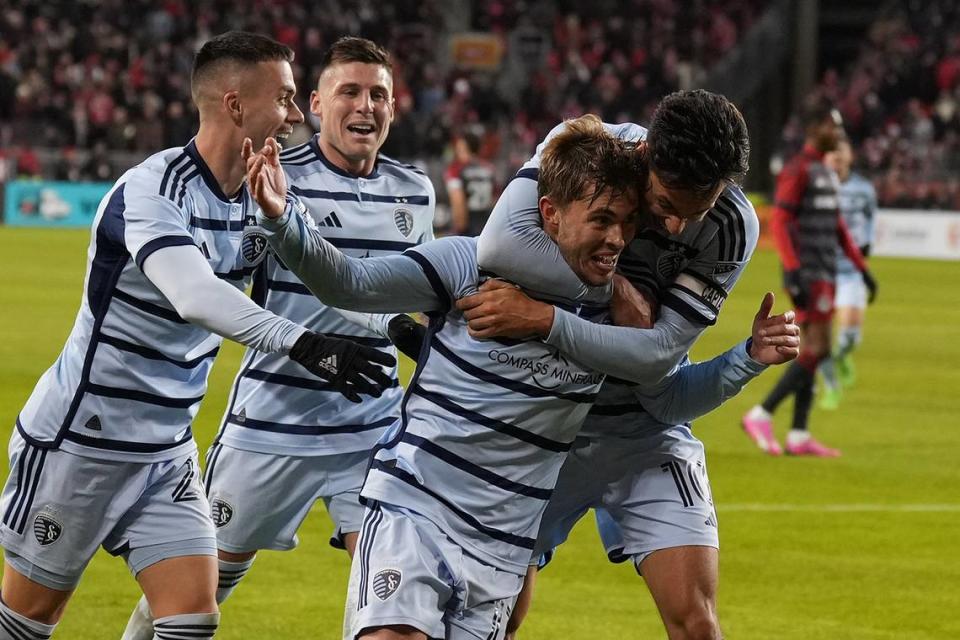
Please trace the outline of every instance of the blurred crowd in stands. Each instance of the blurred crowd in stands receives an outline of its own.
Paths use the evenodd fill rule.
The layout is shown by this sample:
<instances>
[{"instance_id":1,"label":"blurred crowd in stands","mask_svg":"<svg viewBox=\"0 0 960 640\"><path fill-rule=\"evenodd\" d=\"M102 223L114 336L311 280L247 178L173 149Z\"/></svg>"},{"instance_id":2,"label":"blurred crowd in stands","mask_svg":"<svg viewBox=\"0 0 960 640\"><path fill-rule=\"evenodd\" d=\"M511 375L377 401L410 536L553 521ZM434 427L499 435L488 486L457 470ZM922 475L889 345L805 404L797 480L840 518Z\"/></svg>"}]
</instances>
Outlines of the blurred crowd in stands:
<instances>
[{"instance_id":1,"label":"blurred crowd in stands","mask_svg":"<svg viewBox=\"0 0 960 640\"><path fill-rule=\"evenodd\" d=\"M894 3L892 13L874 23L854 64L847 70L830 69L825 73L817 90L833 99L843 115L846 129L857 155L857 169L874 181L881 206L960 210L960 4L954 0L912 0ZM784 129L787 148L798 146L804 137L794 121Z\"/></svg>"},{"instance_id":2,"label":"blurred crowd in stands","mask_svg":"<svg viewBox=\"0 0 960 640\"><path fill-rule=\"evenodd\" d=\"M19 0L0 9L0 181L19 175L71 180L112 180L132 163L155 150L185 144L196 127L196 114L189 97L189 73L194 51L210 35L229 29L250 29L269 34L296 50L294 69L304 112L322 52L338 36L351 33L375 39L394 53L397 117L384 153L424 164L439 184L455 138L467 132L482 137L481 155L495 163L502 181L528 157L537 141L561 119L591 111L610 121L647 121L659 97L675 89L696 86L712 62L721 58L762 13L767 0L491 0L483 2L464 0L317 0L310 2L251 0ZM837 100L867 173L875 178L883 205L960 208L960 114L960 38L954 1L930 0L875 25L853 70L827 73L819 89ZM471 32L485 33L502 48L491 64L462 64L452 52L448 36ZM309 115L299 138L304 140L318 125ZM788 124L784 134L788 146L798 138L796 127Z\"/></svg>"}]
</instances>

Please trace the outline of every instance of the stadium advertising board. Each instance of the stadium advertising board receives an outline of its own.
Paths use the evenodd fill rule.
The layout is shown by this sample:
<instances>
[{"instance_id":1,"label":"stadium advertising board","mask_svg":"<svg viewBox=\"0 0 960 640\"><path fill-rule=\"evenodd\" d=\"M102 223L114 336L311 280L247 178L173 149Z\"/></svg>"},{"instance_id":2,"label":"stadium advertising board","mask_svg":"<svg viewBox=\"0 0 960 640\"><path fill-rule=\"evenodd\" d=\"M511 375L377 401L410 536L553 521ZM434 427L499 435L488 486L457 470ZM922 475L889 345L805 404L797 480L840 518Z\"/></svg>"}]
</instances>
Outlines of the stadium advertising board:
<instances>
[{"instance_id":1,"label":"stadium advertising board","mask_svg":"<svg viewBox=\"0 0 960 640\"><path fill-rule=\"evenodd\" d=\"M880 209L877 214L873 251L874 255L952 260L960 260L960 212L892 209Z\"/></svg>"},{"instance_id":2,"label":"stadium advertising board","mask_svg":"<svg viewBox=\"0 0 960 640\"><path fill-rule=\"evenodd\" d=\"M89 228L95 216L100 201L110 188L112 183L89 182L85 183L16 180L5 185L4 224L11 226L54 227L62 228L73 227Z\"/></svg>"}]
</instances>

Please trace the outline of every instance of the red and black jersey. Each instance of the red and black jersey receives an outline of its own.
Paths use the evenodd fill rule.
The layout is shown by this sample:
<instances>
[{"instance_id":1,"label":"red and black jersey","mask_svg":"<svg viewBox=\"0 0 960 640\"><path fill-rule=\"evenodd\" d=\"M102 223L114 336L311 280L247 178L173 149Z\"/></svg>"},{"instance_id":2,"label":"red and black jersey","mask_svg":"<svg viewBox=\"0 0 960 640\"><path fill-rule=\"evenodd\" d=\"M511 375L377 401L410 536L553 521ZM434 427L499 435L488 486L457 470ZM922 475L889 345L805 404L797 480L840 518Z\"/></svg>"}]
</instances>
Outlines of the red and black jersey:
<instances>
[{"instance_id":1,"label":"red and black jersey","mask_svg":"<svg viewBox=\"0 0 960 640\"><path fill-rule=\"evenodd\" d=\"M469 217L469 235L479 235L495 203L495 174L494 165L484 160L475 158L465 163L455 162L448 166L444 178L448 190L459 188L463 190Z\"/></svg>"},{"instance_id":2,"label":"red and black jersey","mask_svg":"<svg viewBox=\"0 0 960 640\"><path fill-rule=\"evenodd\" d=\"M800 270L804 282L822 281L834 282L836 273L836 249L839 243L861 271L864 267L862 258L851 239L839 211L839 181L835 172L823 163L823 154L807 144L801 152L788 162L778 177L771 225L776 246L784 269L788 271Z\"/></svg>"}]
</instances>

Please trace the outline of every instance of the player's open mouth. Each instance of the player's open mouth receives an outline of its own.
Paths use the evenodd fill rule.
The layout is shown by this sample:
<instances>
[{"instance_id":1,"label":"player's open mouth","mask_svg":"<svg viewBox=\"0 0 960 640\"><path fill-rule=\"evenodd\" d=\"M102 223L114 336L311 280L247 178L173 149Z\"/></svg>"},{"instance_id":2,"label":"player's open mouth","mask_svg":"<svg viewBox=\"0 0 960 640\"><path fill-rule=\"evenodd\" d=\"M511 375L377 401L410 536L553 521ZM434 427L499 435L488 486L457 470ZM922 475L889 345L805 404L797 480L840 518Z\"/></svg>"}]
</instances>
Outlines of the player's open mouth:
<instances>
[{"instance_id":1,"label":"player's open mouth","mask_svg":"<svg viewBox=\"0 0 960 640\"><path fill-rule=\"evenodd\" d=\"M292 132L290 131L282 131L284 132L279 132L274 135L274 138L278 144L282 147L284 143Z\"/></svg>"},{"instance_id":2,"label":"player's open mouth","mask_svg":"<svg viewBox=\"0 0 960 640\"><path fill-rule=\"evenodd\" d=\"M608 255L598 255L592 256L591 260L600 266L605 269L611 269L615 268L617 262L618 256L617 254L610 254Z\"/></svg>"},{"instance_id":3,"label":"player's open mouth","mask_svg":"<svg viewBox=\"0 0 960 640\"><path fill-rule=\"evenodd\" d=\"M375 125L369 124L352 124L347 126L348 131L363 136L370 135L374 133L376 129Z\"/></svg>"}]
</instances>

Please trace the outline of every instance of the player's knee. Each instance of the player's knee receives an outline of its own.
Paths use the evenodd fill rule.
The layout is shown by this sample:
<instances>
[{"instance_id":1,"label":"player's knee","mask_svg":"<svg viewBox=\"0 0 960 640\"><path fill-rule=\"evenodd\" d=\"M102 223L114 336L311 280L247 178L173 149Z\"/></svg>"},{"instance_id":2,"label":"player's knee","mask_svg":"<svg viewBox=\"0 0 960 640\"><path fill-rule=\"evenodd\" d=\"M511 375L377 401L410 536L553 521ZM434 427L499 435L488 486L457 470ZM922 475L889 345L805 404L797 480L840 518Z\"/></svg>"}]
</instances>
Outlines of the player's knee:
<instances>
[{"instance_id":1,"label":"player's knee","mask_svg":"<svg viewBox=\"0 0 960 640\"><path fill-rule=\"evenodd\" d=\"M687 617L684 623L683 631L684 629L683 640L721 640L721 634L718 620L714 612L706 609L702 609Z\"/></svg>"}]
</instances>

